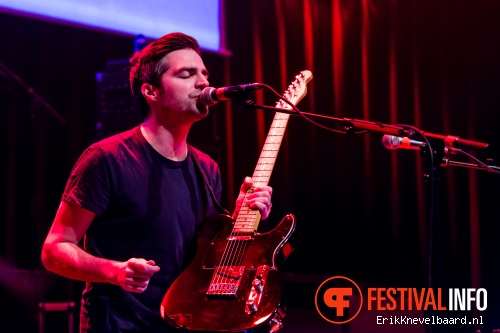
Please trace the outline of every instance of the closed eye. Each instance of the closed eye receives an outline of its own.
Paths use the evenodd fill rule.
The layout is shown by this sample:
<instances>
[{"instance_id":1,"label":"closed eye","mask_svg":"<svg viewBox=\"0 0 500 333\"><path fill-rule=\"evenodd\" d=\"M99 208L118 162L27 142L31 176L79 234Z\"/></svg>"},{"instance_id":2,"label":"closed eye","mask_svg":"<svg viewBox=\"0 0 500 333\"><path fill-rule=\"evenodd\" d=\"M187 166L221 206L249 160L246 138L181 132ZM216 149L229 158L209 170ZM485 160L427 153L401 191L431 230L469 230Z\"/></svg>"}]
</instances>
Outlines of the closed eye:
<instances>
[{"instance_id":1,"label":"closed eye","mask_svg":"<svg viewBox=\"0 0 500 333\"><path fill-rule=\"evenodd\" d=\"M198 73L198 69L194 68L184 68L180 70L177 75L181 78L189 78L197 74ZM208 70L204 69L203 69L201 70L201 74L205 76L205 77L207 80L209 75Z\"/></svg>"},{"instance_id":2,"label":"closed eye","mask_svg":"<svg viewBox=\"0 0 500 333\"><path fill-rule=\"evenodd\" d=\"M183 78L188 78L194 75L195 73L195 72L188 70L181 70L183 71L179 72L178 77Z\"/></svg>"}]
</instances>

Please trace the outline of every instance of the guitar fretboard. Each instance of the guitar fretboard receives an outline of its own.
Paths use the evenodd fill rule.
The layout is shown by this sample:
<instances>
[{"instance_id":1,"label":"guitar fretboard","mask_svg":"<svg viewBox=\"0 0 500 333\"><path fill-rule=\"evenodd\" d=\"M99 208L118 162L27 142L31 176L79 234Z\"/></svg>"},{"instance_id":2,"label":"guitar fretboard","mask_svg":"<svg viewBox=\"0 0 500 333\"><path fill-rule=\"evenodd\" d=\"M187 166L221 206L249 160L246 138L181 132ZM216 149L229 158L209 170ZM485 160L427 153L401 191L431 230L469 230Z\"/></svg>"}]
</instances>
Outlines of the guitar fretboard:
<instances>
[{"instance_id":1,"label":"guitar fretboard","mask_svg":"<svg viewBox=\"0 0 500 333\"><path fill-rule=\"evenodd\" d=\"M268 185L270 178L284 135L289 117L289 115L284 113L276 113L268 135L257 164L253 176L252 176L255 186L264 186Z\"/></svg>"},{"instance_id":2,"label":"guitar fretboard","mask_svg":"<svg viewBox=\"0 0 500 333\"><path fill-rule=\"evenodd\" d=\"M265 142L255 170L252 176L253 182L253 187L259 187L268 185L284 135L289 117L289 115L284 113L276 113L269 132ZM246 195L233 229L233 233L251 233L257 229L260 218L260 214L258 211L252 210L246 205ZM247 195L251 193L253 189L250 189L247 193Z\"/></svg>"},{"instance_id":3,"label":"guitar fretboard","mask_svg":"<svg viewBox=\"0 0 500 333\"><path fill-rule=\"evenodd\" d=\"M248 190L239 213L236 219L233 229L233 234L249 234L257 230L260 219L260 212L250 209L246 204L248 194L252 193L254 187L259 187L268 185L285 132L290 115L286 113L276 112L267 137L262 150L252 177L253 181L253 187ZM312 77L311 71L304 71L297 75L295 80L290 86L283 96L295 105L305 94L306 88L306 84ZM290 105L281 100L275 106L283 109L292 109Z\"/></svg>"}]
</instances>

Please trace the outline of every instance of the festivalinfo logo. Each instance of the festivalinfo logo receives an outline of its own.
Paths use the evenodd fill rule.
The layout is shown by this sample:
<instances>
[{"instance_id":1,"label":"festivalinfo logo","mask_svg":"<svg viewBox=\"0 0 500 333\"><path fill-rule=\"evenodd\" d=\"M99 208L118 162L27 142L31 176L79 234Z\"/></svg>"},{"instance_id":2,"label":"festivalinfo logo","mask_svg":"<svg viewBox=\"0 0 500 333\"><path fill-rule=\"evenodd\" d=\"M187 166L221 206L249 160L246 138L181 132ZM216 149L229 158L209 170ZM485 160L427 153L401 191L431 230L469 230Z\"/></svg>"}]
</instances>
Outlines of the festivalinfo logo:
<instances>
[{"instance_id":1,"label":"festivalinfo logo","mask_svg":"<svg viewBox=\"0 0 500 333\"><path fill-rule=\"evenodd\" d=\"M335 276L325 280L317 289L315 296L315 306L322 318L334 324L343 324L354 320L359 314L362 308L369 311L385 311L386 315L382 316L376 315L376 324L483 324L483 316L473 317L465 315L453 316L454 311L483 311L487 310L488 297L486 288L398 288L394 287L384 288L367 288L364 293L356 282L344 276ZM411 310L426 311L430 310L440 314L427 317L415 317L400 315L391 315L389 311L413 311Z\"/></svg>"}]
</instances>

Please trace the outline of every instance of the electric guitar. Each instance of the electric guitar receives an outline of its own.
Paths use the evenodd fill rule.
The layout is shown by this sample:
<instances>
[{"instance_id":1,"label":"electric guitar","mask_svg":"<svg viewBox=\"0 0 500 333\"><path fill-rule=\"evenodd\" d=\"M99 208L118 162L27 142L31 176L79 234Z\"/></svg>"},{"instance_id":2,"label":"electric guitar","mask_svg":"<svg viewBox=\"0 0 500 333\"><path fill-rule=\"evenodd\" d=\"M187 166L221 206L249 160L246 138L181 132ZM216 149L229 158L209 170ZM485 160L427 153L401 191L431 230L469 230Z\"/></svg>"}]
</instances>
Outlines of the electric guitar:
<instances>
[{"instance_id":1,"label":"electric guitar","mask_svg":"<svg viewBox=\"0 0 500 333\"><path fill-rule=\"evenodd\" d=\"M277 112L274 118L252 177L254 186L248 190L236 220L226 215L216 215L214 220L206 222L197 240L198 244L196 255L190 264L173 283L163 298L160 310L162 318L172 326L189 330L208 331L244 331L268 323L271 327L271 333L282 327L281 318L285 315L281 305L281 285L276 263L276 256L290 238L295 228L295 217L289 213L272 231L264 233L257 232L261 212L249 208L246 204L247 195L251 193L253 188L267 185L282 141L290 114ZM294 106L305 96L307 89L306 85L312 78L312 73L306 69L300 73L288 88L284 95ZM292 109L290 105L280 100L276 106L285 109ZM221 230L220 225L226 225Z\"/></svg>"}]
</instances>

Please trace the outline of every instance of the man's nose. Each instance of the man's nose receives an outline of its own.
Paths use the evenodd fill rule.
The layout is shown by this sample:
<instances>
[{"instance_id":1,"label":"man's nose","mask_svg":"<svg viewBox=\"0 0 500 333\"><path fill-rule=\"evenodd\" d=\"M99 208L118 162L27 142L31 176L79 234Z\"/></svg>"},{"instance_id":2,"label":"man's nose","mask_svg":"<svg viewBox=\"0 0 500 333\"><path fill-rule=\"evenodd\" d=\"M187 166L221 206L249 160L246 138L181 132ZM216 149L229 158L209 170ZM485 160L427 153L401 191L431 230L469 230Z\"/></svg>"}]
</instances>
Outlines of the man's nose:
<instances>
[{"instance_id":1,"label":"man's nose","mask_svg":"<svg viewBox=\"0 0 500 333\"><path fill-rule=\"evenodd\" d=\"M207 77L204 75L200 75L200 78L198 79L197 86L202 87L202 88L207 87L209 86L209 82Z\"/></svg>"}]
</instances>

